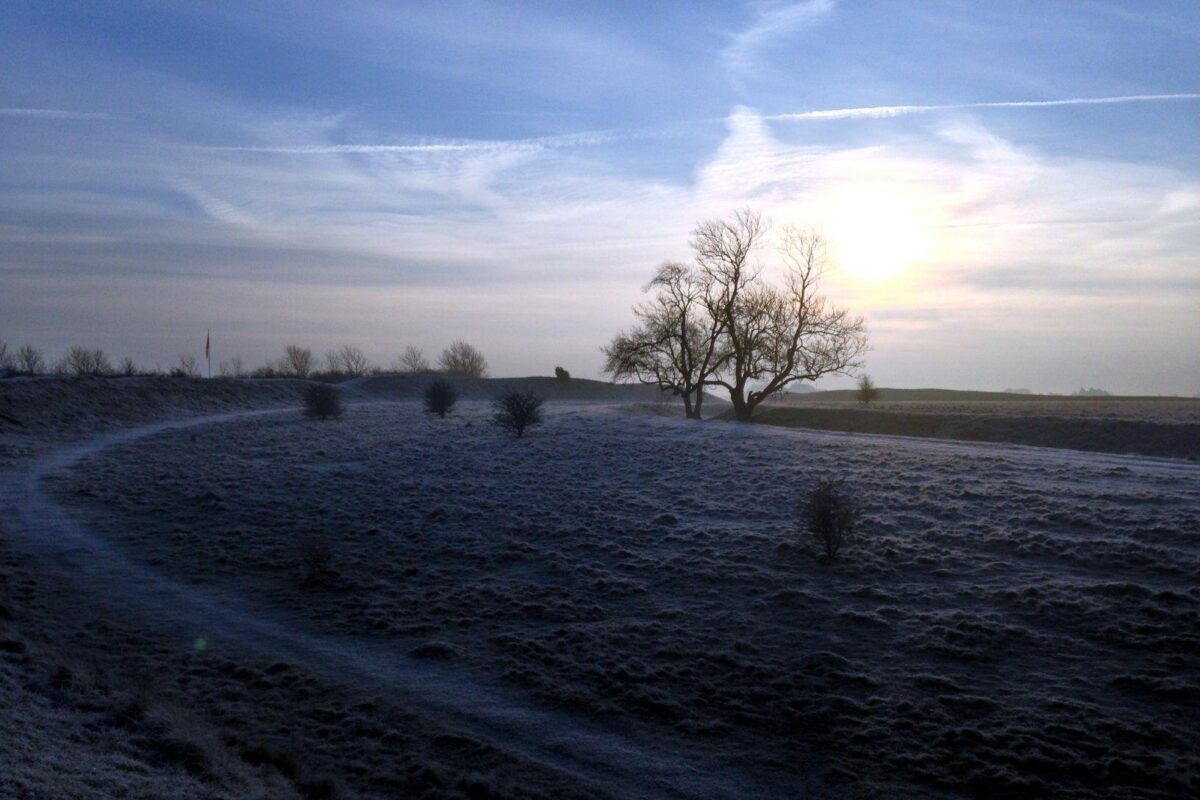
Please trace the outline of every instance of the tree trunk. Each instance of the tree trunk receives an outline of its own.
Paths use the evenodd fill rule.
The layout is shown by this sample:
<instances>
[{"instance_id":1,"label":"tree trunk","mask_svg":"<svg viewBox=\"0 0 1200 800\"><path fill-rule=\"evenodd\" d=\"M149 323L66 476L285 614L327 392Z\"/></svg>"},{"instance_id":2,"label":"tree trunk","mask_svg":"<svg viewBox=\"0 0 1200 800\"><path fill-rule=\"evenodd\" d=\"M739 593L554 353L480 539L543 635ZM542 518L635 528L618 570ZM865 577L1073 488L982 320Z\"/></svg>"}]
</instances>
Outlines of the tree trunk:
<instances>
[{"instance_id":1,"label":"tree trunk","mask_svg":"<svg viewBox=\"0 0 1200 800\"><path fill-rule=\"evenodd\" d=\"M740 421L750 421L753 411L753 407L748 404L741 390L731 390L730 396L734 411L735 418Z\"/></svg>"},{"instance_id":2,"label":"tree trunk","mask_svg":"<svg viewBox=\"0 0 1200 800\"><path fill-rule=\"evenodd\" d=\"M702 420L702 407L704 394L702 386L696 389L696 398L694 406L694 418L698 420Z\"/></svg>"},{"instance_id":3,"label":"tree trunk","mask_svg":"<svg viewBox=\"0 0 1200 800\"><path fill-rule=\"evenodd\" d=\"M683 393L683 400L685 408L685 417L688 419L692 419L694 415L690 393Z\"/></svg>"}]
</instances>

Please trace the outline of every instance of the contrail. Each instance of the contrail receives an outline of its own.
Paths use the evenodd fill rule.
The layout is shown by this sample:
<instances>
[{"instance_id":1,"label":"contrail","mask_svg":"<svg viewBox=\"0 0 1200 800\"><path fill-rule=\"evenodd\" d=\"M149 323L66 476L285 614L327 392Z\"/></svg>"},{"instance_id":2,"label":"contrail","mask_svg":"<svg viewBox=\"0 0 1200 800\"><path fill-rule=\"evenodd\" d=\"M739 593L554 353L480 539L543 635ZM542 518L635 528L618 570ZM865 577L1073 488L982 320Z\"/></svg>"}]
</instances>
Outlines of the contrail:
<instances>
[{"instance_id":1,"label":"contrail","mask_svg":"<svg viewBox=\"0 0 1200 800\"><path fill-rule=\"evenodd\" d=\"M900 105L847 108L780 114L762 117L767 120L787 121L854 119L878 119L948 110L996 108L1036 108L1081 105L1099 105L1144 102L1191 100L1200 99L1200 92L1171 94L1138 95L1032 101L1007 101L936 105Z\"/></svg>"},{"instance_id":2,"label":"contrail","mask_svg":"<svg viewBox=\"0 0 1200 800\"><path fill-rule=\"evenodd\" d=\"M465 143L460 144L387 145L373 144L316 145L310 146L215 146L198 148L207 150L264 153L297 154L420 154L447 152L457 152L499 149L502 143Z\"/></svg>"},{"instance_id":3,"label":"contrail","mask_svg":"<svg viewBox=\"0 0 1200 800\"><path fill-rule=\"evenodd\" d=\"M425 154L479 152L491 152L507 150L534 150L605 144L616 140L636 136L638 132L614 131L592 131L572 134L511 140L463 140L413 144L331 144L284 146L213 146L200 149L223 151L306 155L321 154Z\"/></svg>"},{"instance_id":4,"label":"contrail","mask_svg":"<svg viewBox=\"0 0 1200 800\"><path fill-rule=\"evenodd\" d=\"M0 116L7 116L46 119L111 119L111 115L101 112L85 112L56 109L34 108L0 108Z\"/></svg>"}]
</instances>

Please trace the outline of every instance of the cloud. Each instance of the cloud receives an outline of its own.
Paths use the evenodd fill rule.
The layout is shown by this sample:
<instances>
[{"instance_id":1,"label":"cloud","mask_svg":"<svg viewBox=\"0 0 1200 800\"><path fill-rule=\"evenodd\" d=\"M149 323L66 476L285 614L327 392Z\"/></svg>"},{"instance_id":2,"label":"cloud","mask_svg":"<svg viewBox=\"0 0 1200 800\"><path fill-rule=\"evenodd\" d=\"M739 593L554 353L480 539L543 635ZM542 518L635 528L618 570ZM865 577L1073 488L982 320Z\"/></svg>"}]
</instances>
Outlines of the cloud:
<instances>
[{"instance_id":1,"label":"cloud","mask_svg":"<svg viewBox=\"0 0 1200 800\"><path fill-rule=\"evenodd\" d=\"M206 146L197 149L237 152L307 155L370 154L409 155L498 152L508 151L527 152L533 150L601 145L624 139L643 138L661 134L649 131L591 131L570 134L509 140L449 140L407 144L334 144L254 146Z\"/></svg>"},{"instance_id":2,"label":"cloud","mask_svg":"<svg viewBox=\"0 0 1200 800\"><path fill-rule=\"evenodd\" d=\"M878 119L943 111L1000 108L1038 108L1085 105L1101 105L1144 102L1162 102L1200 99L1200 93L1137 95L1064 99L1033 101L1005 101L939 105L908 105L857 107L771 115L764 118L775 121L831 120L846 119Z\"/></svg>"},{"instance_id":3,"label":"cloud","mask_svg":"<svg viewBox=\"0 0 1200 800\"><path fill-rule=\"evenodd\" d=\"M810 27L827 17L837 6L839 0L807 0L805 2L766 6L757 12L751 25L733 36L721 54L721 63L737 75L751 74L757 71L763 50L777 44L779 40Z\"/></svg>"},{"instance_id":4,"label":"cloud","mask_svg":"<svg viewBox=\"0 0 1200 800\"><path fill-rule=\"evenodd\" d=\"M107 113L97 112L88 112L41 108L0 108L0 116L35 119L106 120L114 118Z\"/></svg>"},{"instance_id":5,"label":"cloud","mask_svg":"<svg viewBox=\"0 0 1200 800\"><path fill-rule=\"evenodd\" d=\"M81 161L64 162L55 179L91 186L87 169L128 182L112 196L16 184L0 194L0 260L14 292L0 300L0 315L31 336L52 336L53 325L83 325L43 314L66 288L92 287L115 342L121 326L171 331L219 322L224 344L252 360L273 356L277 338L304 335L316 347L352 339L386 362L404 342L434 349L456 335L478 338L501 373L538 369L530 354L571 362L581 374L596 374L599 344L623 325L648 271L663 258L688 258L687 235L696 220L752 204L785 221L823 226L840 252L864 239L892 244L895 230L912 230L914 259L896 282L876 287L835 270L827 281L830 294L869 317L876 346L872 367L919 370L925 341L970 343L942 352L941 375L963 374L955 358L991 363L1000 381L1019 383L1032 349L1054 347L1082 363L1099 348L1131 347L1151 324L1169 352L1191 355L1197 252L1200 248L1196 177L1145 164L1050 155L1003 138L964 113L950 115L920 133L867 146L814 146L787 140L789 128L742 106L729 113L725 138L683 179L655 179L607 160L611 152L585 146L625 132L504 141L432 140L381 146L337 144L345 127L235 112L225 140L250 142L246 148L199 148L161 139L116 152L81 136ZM1153 379L1154 358L1125 376L1130 387L1173 386ZM1116 386L1116 379L1063 372L1067 382ZM279 305L268 326L254 318L255 308ZM1061 331L1087 330L1087 341L1062 343ZM150 338L136 357L155 357Z\"/></svg>"}]
</instances>

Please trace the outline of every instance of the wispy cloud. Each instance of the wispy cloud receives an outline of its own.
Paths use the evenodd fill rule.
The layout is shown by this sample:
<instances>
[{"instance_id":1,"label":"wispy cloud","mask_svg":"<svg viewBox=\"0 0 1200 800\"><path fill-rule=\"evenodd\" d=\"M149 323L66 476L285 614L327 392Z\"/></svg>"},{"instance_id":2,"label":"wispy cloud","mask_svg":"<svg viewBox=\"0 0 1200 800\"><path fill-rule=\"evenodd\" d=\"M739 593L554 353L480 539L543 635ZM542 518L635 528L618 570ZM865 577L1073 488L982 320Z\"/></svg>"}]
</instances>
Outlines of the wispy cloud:
<instances>
[{"instance_id":1,"label":"wispy cloud","mask_svg":"<svg viewBox=\"0 0 1200 800\"><path fill-rule=\"evenodd\" d=\"M1127 103L1195 100L1200 99L1200 93L1135 95L1029 101L1005 101L934 105L907 105L856 107L771 115L763 118L775 121L831 120L850 119L879 119L949 110L959 110L1001 108L1037 108L1088 105L1103 105Z\"/></svg>"},{"instance_id":2,"label":"wispy cloud","mask_svg":"<svg viewBox=\"0 0 1200 800\"><path fill-rule=\"evenodd\" d=\"M762 50L773 45L783 38L812 26L824 18L834 10L840 0L806 0L805 2L766 6L760 10L750 26L736 34L721 54L722 63L737 74L753 73L758 67Z\"/></svg>"},{"instance_id":3,"label":"wispy cloud","mask_svg":"<svg viewBox=\"0 0 1200 800\"><path fill-rule=\"evenodd\" d=\"M41 108L0 108L0 116L36 119L64 119L81 120L85 119L98 120L112 119L111 115L101 112L81 111Z\"/></svg>"},{"instance_id":4,"label":"wispy cloud","mask_svg":"<svg viewBox=\"0 0 1200 800\"><path fill-rule=\"evenodd\" d=\"M417 155L519 151L600 145L620 140L658 136L662 132L644 130L640 131L593 131L553 136L505 140L447 140L409 144L336 144L249 146L206 146L198 149L234 152L292 154L300 155L345 154Z\"/></svg>"}]
</instances>

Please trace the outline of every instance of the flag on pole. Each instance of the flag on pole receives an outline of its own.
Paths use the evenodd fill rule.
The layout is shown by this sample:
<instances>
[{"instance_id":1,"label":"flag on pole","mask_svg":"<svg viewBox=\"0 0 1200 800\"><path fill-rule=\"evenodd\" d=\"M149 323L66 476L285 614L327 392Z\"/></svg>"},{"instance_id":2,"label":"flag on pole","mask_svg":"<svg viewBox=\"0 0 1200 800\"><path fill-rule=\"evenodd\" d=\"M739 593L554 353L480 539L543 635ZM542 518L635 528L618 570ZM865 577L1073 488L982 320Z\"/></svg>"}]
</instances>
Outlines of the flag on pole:
<instances>
[{"instance_id":1,"label":"flag on pole","mask_svg":"<svg viewBox=\"0 0 1200 800\"><path fill-rule=\"evenodd\" d=\"M210 355L211 335L211 330L207 330L206 333L205 358L206 357L208 377L211 378L211 359Z\"/></svg>"}]
</instances>

